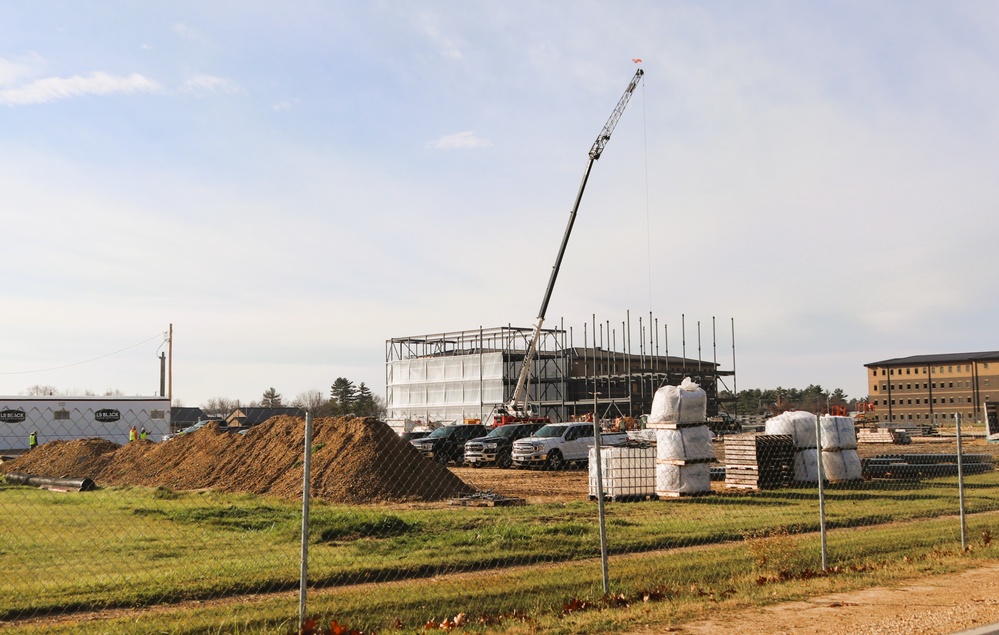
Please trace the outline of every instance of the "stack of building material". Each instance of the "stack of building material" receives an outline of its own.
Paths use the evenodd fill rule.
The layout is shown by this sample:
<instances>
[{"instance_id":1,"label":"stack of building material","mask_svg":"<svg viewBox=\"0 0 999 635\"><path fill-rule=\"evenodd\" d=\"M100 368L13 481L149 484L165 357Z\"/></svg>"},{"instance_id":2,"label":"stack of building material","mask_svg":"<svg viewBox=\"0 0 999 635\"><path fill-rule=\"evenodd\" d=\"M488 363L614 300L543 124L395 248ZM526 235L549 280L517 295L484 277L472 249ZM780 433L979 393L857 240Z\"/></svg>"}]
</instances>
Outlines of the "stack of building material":
<instances>
[{"instance_id":1,"label":"stack of building material","mask_svg":"<svg viewBox=\"0 0 999 635\"><path fill-rule=\"evenodd\" d=\"M674 497L707 493L711 491L709 463L715 460L711 439L712 435L706 424L706 393L696 384L686 377L680 386L663 386L655 394L647 427L656 431L655 492L659 497Z\"/></svg>"},{"instance_id":2,"label":"stack of building material","mask_svg":"<svg viewBox=\"0 0 999 635\"><path fill-rule=\"evenodd\" d=\"M655 499L655 464L656 448L647 444L633 444L635 445L601 447L600 460L601 475L603 480L603 493L605 500L618 501ZM594 500L599 496L596 449L591 447L589 451L589 499Z\"/></svg>"},{"instance_id":3,"label":"stack of building material","mask_svg":"<svg viewBox=\"0 0 999 635\"><path fill-rule=\"evenodd\" d=\"M789 411L768 419L765 424L765 434L771 435L791 436L795 445L794 468L794 480L799 482L812 483L818 483L818 450L816 434L816 418L814 414L803 411Z\"/></svg>"},{"instance_id":4,"label":"stack of building material","mask_svg":"<svg viewBox=\"0 0 999 635\"><path fill-rule=\"evenodd\" d=\"M849 417L822 415L819 420L824 478L831 483L861 480L863 471L857 451L857 437L853 420Z\"/></svg>"},{"instance_id":5,"label":"stack of building material","mask_svg":"<svg viewBox=\"0 0 999 635\"><path fill-rule=\"evenodd\" d=\"M778 488L788 485L793 477L795 449L793 438L789 435L767 435L756 433L728 435L724 438L725 458L725 485L731 488L756 490Z\"/></svg>"}]
</instances>

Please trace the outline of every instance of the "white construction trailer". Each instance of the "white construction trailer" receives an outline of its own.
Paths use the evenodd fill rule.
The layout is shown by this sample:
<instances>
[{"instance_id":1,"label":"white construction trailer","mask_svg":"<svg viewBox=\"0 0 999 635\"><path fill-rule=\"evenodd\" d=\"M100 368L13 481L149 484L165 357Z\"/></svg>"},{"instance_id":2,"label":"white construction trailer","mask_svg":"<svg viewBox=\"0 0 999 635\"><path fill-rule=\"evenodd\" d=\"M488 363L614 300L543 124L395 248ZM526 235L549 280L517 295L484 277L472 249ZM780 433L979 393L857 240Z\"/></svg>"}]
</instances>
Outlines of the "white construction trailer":
<instances>
[{"instance_id":1,"label":"white construction trailer","mask_svg":"<svg viewBox=\"0 0 999 635\"><path fill-rule=\"evenodd\" d=\"M86 438L102 438L120 444L128 443L130 427L135 426L138 430L147 429L149 440L160 441L170 432L171 401L166 397L34 397L17 396L13 397L0 397L0 451L28 450L30 432L37 431L39 445L56 440L65 441Z\"/></svg>"}]
</instances>

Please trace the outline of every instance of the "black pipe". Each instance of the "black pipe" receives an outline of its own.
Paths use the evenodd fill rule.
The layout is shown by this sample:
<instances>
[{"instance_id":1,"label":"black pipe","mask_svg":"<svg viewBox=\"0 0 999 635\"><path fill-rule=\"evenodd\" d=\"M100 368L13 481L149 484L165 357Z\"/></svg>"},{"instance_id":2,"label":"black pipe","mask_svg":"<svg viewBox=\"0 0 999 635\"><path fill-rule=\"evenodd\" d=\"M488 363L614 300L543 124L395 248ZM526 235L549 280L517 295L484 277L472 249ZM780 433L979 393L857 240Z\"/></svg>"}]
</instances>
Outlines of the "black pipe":
<instances>
[{"instance_id":1,"label":"black pipe","mask_svg":"<svg viewBox=\"0 0 999 635\"><path fill-rule=\"evenodd\" d=\"M24 473L13 472L6 475L7 482L13 484L20 484L45 488L52 488L79 491L91 491L97 488L93 480L89 478L64 478L40 476Z\"/></svg>"}]
</instances>

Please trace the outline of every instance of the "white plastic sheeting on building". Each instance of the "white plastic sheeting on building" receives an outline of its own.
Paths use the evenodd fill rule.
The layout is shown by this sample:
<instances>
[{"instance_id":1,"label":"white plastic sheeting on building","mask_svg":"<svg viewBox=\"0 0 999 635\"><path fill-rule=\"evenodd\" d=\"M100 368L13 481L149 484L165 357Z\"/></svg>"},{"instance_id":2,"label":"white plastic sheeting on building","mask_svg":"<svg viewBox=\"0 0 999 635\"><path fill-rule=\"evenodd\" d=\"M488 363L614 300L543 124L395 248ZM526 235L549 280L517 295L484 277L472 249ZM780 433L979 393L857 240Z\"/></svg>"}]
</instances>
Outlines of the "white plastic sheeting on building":
<instances>
[{"instance_id":1,"label":"white plastic sheeting on building","mask_svg":"<svg viewBox=\"0 0 999 635\"><path fill-rule=\"evenodd\" d=\"M502 353L481 354L432 358L416 358L389 362L386 367L386 405L389 418L428 421L461 421L467 418L480 418L487 415L494 405L504 403L504 368Z\"/></svg>"}]
</instances>

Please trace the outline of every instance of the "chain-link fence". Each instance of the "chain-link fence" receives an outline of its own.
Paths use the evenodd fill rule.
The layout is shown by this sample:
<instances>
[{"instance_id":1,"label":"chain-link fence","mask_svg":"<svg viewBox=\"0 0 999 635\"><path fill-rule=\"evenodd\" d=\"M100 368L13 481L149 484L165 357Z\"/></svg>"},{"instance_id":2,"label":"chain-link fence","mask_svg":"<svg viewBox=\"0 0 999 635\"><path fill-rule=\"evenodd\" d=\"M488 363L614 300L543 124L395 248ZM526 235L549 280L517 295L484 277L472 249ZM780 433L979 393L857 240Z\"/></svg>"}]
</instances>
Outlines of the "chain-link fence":
<instances>
[{"instance_id":1,"label":"chain-link fence","mask_svg":"<svg viewBox=\"0 0 999 635\"><path fill-rule=\"evenodd\" d=\"M335 632L339 625L362 632L466 629L475 632L523 628L545 631L552 621L573 620L571 630L601 632L630 605L670 605L675 620L687 615L684 600L738 596L749 602L765 601L790 581L856 576L909 563L922 568L976 550L987 553L999 500L999 481L982 425L956 423L924 437L890 429L857 433L851 419L788 412L752 430L715 435L703 421L667 420L645 425L624 421L511 424L497 429L445 425L423 439L409 440L376 420L275 418L240 435L211 426L167 440L40 439L37 448L9 453L0 467L8 478L0 487L0 628L14 632L272 633ZM597 606L600 619L579 617Z\"/></svg>"}]
</instances>

